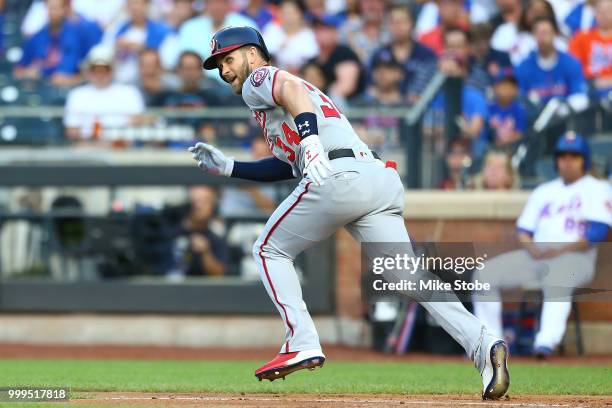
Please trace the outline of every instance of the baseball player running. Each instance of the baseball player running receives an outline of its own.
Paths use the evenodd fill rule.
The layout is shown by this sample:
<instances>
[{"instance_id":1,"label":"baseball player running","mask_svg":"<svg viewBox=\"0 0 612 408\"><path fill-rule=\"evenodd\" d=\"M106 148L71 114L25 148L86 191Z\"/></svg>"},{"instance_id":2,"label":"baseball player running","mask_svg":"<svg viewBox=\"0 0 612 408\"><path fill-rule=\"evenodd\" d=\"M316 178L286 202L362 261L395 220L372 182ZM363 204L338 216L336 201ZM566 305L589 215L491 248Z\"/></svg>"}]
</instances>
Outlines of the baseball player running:
<instances>
[{"instance_id":1,"label":"baseball player running","mask_svg":"<svg viewBox=\"0 0 612 408\"><path fill-rule=\"evenodd\" d=\"M474 312L496 335L502 335L502 305L499 290L504 288L523 287L542 289L544 301L541 312L539 330L535 337L533 353L536 357L543 358L549 356L560 343L565 332L567 319L570 313L573 289L592 280L595 271L596 253L596 243L606 240L612 220L612 194L609 183L598 180L587 174L590 164L590 152L588 143L583 137L573 132L568 132L559 138L555 148L555 160L559 177L541 185L534 190L517 222L518 235L525 248L497 256L486 263L484 268L473 276L477 280L490 283L493 290L487 291L486 297L474 296Z\"/></svg>"},{"instance_id":2,"label":"baseball player running","mask_svg":"<svg viewBox=\"0 0 612 408\"><path fill-rule=\"evenodd\" d=\"M303 300L300 284L294 266L295 256L344 226L359 242L410 242L403 219L404 193L400 178L395 170L386 166L358 137L347 119L327 96L308 82L268 64L270 56L260 33L249 27L228 27L215 33L211 42L211 55L202 63L206 70L218 69L220 75L247 104L261 128L274 157L254 162L237 162L209 144L199 143L189 149L200 168L209 173L257 181L273 181L302 178L297 187L273 213L252 249L264 286L283 319L286 331L284 342L277 357L255 371L258 380L282 378L299 369L321 367L325 360L315 326ZM482 376L484 400L501 398L508 390L507 347L504 341L488 332L482 323L466 310L460 302L425 302L420 302L446 331L463 346Z\"/></svg>"}]
</instances>

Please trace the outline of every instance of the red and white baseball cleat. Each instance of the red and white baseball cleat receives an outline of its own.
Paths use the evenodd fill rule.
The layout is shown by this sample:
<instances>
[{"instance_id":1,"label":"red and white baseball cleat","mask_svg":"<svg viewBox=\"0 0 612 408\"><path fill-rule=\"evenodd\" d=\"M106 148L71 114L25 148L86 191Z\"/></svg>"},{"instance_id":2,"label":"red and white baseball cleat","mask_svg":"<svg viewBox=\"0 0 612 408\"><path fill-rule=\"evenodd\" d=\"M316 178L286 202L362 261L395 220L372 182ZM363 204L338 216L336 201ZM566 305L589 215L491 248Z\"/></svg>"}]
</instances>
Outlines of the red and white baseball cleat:
<instances>
[{"instance_id":1,"label":"red and white baseball cleat","mask_svg":"<svg viewBox=\"0 0 612 408\"><path fill-rule=\"evenodd\" d=\"M267 379L271 381L280 378L284 379L286 375L302 369L306 369L313 370L317 367L322 367L325 360L325 356L320 349L309 350L287 353L283 353L279 354L271 361L256 370L255 375L260 381Z\"/></svg>"}]
</instances>

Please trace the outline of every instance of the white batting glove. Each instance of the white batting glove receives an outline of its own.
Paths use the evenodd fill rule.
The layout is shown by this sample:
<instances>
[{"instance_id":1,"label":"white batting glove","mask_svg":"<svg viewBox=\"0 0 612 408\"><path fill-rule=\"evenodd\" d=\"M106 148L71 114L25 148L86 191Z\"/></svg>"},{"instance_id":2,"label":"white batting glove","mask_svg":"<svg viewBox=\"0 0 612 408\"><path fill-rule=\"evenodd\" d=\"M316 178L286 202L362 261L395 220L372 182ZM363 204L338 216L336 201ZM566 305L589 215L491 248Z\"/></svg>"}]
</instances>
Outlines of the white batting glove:
<instances>
[{"instance_id":1,"label":"white batting glove","mask_svg":"<svg viewBox=\"0 0 612 408\"><path fill-rule=\"evenodd\" d=\"M229 177L231 176L234 164L234 159L230 157L226 157L220 150L209 144L201 142L198 142L196 145L188 148L189 152L191 152L193 157L198 163L198 167L211 174L217 175L221 175Z\"/></svg>"},{"instance_id":2,"label":"white batting glove","mask_svg":"<svg viewBox=\"0 0 612 408\"><path fill-rule=\"evenodd\" d=\"M309 177L318 186L324 185L324 179L328 177L330 172L332 171L332 167L326 155L322 144L318 135L312 135L305 138L300 142L302 149L302 160L304 164L304 175Z\"/></svg>"}]
</instances>

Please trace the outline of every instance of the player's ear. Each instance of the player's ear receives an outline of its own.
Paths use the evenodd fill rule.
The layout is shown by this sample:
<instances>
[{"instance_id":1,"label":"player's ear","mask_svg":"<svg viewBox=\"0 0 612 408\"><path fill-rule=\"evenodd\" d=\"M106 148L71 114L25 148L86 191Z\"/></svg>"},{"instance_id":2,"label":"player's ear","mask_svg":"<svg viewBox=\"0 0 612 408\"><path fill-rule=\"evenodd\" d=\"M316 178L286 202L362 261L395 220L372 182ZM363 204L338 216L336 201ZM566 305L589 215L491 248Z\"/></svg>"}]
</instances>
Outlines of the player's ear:
<instances>
[{"instance_id":1,"label":"player's ear","mask_svg":"<svg viewBox=\"0 0 612 408\"><path fill-rule=\"evenodd\" d=\"M258 56L258 51L256 47L254 46L250 46L247 50L247 59L250 65L256 64L255 63Z\"/></svg>"}]
</instances>

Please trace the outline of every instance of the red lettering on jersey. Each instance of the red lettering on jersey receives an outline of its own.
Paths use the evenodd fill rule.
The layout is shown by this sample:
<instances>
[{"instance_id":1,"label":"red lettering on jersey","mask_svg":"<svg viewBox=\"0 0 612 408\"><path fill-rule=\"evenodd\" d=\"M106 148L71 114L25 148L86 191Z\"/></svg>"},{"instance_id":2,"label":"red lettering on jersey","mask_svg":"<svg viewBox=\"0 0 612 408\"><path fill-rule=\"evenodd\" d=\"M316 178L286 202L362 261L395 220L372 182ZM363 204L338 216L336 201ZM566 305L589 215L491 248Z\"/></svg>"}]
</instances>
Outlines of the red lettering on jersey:
<instances>
[{"instance_id":1,"label":"red lettering on jersey","mask_svg":"<svg viewBox=\"0 0 612 408\"><path fill-rule=\"evenodd\" d=\"M309 91L313 92L318 94L321 99L324 103L320 107L322 111L325 118L333 117L337 118L341 118L341 113L339 109L320 91L307 82L303 81L304 84Z\"/></svg>"},{"instance_id":2,"label":"red lettering on jersey","mask_svg":"<svg viewBox=\"0 0 612 408\"><path fill-rule=\"evenodd\" d=\"M273 143L268 136L268 133L266 127L266 122L267 118L266 113L265 111L252 111L254 117L256 121L262 130L265 140L271 151L273 147Z\"/></svg>"},{"instance_id":3,"label":"red lettering on jersey","mask_svg":"<svg viewBox=\"0 0 612 408\"><path fill-rule=\"evenodd\" d=\"M295 161L295 151L289 147L284 143L280 137L276 137L276 145L281 148L282 148L285 153L287 153L287 159L292 162Z\"/></svg>"},{"instance_id":4,"label":"red lettering on jersey","mask_svg":"<svg viewBox=\"0 0 612 408\"><path fill-rule=\"evenodd\" d=\"M285 137L288 143L292 145L298 145L301 141L299 134L296 131L292 130L286 122L283 122L282 126L282 130Z\"/></svg>"}]
</instances>

